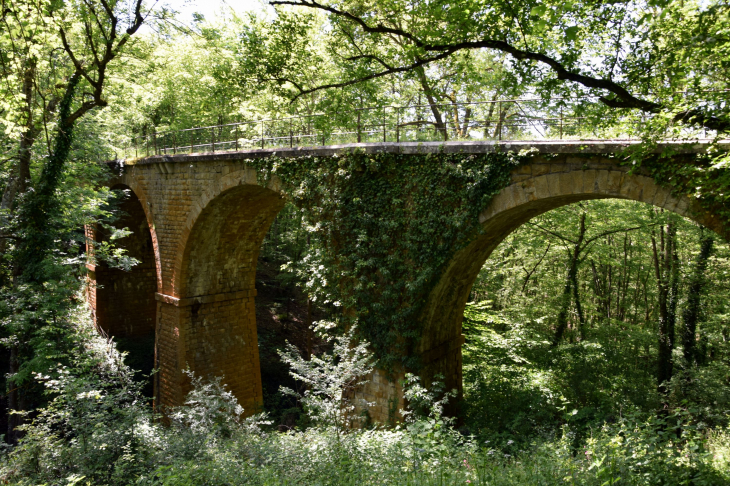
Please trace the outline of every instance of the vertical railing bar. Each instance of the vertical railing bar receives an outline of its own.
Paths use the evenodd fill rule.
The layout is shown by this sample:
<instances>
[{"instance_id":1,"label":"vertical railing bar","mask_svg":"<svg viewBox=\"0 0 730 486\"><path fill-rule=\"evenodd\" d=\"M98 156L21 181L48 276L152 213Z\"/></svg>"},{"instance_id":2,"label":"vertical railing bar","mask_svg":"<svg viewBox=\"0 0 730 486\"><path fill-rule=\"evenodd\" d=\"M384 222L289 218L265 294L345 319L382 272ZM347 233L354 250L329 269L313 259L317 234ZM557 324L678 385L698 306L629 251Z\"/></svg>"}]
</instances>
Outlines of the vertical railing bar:
<instances>
[{"instance_id":1,"label":"vertical railing bar","mask_svg":"<svg viewBox=\"0 0 730 486\"><path fill-rule=\"evenodd\" d=\"M499 130L499 140L501 143L502 139L502 102L500 99L499 106L499 110L497 113L497 127Z\"/></svg>"},{"instance_id":2,"label":"vertical railing bar","mask_svg":"<svg viewBox=\"0 0 730 486\"><path fill-rule=\"evenodd\" d=\"M361 114L362 110L358 108L357 113L357 143L361 143Z\"/></svg>"}]
</instances>

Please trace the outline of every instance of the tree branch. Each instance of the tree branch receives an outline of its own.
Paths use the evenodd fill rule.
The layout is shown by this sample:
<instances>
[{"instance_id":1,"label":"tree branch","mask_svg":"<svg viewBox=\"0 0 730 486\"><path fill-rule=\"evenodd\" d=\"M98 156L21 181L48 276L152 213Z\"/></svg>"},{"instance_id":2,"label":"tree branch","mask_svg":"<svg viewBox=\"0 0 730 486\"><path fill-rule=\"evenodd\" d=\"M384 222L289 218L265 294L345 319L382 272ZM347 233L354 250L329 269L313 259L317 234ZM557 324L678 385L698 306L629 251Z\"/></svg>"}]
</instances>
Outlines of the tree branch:
<instances>
[{"instance_id":1,"label":"tree branch","mask_svg":"<svg viewBox=\"0 0 730 486\"><path fill-rule=\"evenodd\" d=\"M568 70L557 60L545 54L517 48L505 41L490 39L475 41L467 41L449 44L428 44L422 41L413 34L402 29L385 26L381 23L371 27L364 19L345 11L310 0L275 0L270 2L271 6L286 5L318 9L349 20L355 23L368 33L387 34L407 39L426 52L439 52L443 55L433 56L404 67L389 69L376 75L368 76L347 82L320 86L306 90L307 93L325 89L347 86L379 77L409 70L444 58L459 51L483 48L496 50L509 54L517 60L532 60L547 65L555 72L559 80L575 82L589 88L601 89L614 94L615 98L600 97L599 99L606 105L612 108L632 108L654 113L661 109L661 105L635 97L624 87L608 79L596 78Z\"/></svg>"},{"instance_id":2,"label":"tree branch","mask_svg":"<svg viewBox=\"0 0 730 486\"><path fill-rule=\"evenodd\" d=\"M340 88L358 84L362 82L386 76L392 74L409 71L413 69L427 64L431 62L445 58L453 53L449 51L428 58L419 60L407 66L389 69L347 81L318 86L313 88L302 90L291 100L292 103L302 96L322 90L334 88ZM289 82L296 86L295 82L290 79L281 79Z\"/></svg>"},{"instance_id":3,"label":"tree branch","mask_svg":"<svg viewBox=\"0 0 730 486\"><path fill-rule=\"evenodd\" d=\"M375 55L361 54L361 55L345 58L346 61L356 61L362 59L368 59L373 60L381 64L384 68L390 70L394 68L389 65Z\"/></svg>"},{"instance_id":4,"label":"tree branch","mask_svg":"<svg viewBox=\"0 0 730 486\"><path fill-rule=\"evenodd\" d=\"M533 223L528 221L527 224L531 226L533 226L537 228L541 231L547 234L555 237L559 239L564 242L568 242L574 245L576 244L576 242L557 233L546 229L542 227L536 223Z\"/></svg>"}]
</instances>

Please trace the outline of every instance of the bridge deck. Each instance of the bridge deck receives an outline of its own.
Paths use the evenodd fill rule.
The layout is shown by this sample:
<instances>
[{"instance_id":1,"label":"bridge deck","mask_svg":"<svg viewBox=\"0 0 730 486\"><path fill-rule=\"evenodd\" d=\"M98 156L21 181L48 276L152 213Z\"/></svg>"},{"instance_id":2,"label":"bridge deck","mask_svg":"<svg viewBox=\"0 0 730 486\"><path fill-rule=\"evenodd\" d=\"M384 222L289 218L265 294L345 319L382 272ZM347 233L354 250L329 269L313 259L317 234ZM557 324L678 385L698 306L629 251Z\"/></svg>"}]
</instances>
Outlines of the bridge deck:
<instances>
[{"instance_id":1,"label":"bridge deck","mask_svg":"<svg viewBox=\"0 0 730 486\"><path fill-rule=\"evenodd\" d=\"M515 152L528 151L544 154L616 154L635 146L639 146L642 142L634 140L547 140L543 141L460 141L438 142L401 142L359 143L325 146L255 149L232 151L193 153L181 153L170 155L156 155L134 159L124 159L125 165L147 164L163 162L178 162L235 160L273 156L286 157L315 156L334 156L355 151L371 154L382 153L419 154L452 153L478 154L511 151ZM690 141L667 141L658 143L656 153L668 147L677 153L704 153L712 143L712 139L701 139ZM721 148L730 150L730 139L718 142Z\"/></svg>"}]
</instances>

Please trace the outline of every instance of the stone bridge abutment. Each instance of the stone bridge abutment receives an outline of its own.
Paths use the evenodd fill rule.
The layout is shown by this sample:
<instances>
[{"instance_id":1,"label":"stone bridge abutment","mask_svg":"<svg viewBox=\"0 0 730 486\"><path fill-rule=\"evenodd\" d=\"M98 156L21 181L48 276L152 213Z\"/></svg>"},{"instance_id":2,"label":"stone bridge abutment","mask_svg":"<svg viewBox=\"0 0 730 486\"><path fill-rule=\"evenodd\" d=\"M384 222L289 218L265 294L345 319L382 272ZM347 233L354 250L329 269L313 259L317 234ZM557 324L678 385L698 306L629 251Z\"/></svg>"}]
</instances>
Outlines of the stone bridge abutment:
<instances>
[{"instance_id":1,"label":"stone bridge abutment","mask_svg":"<svg viewBox=\"0 0 730 486\"><path fill-rule=\"evenodd\" d=\"M285 203L278 186L261 187L257 172L245 163L253 157L314 155L331 156L354 147L370 152L394 151L417 154L442 151L471 153L538 148L531 162L513 170L511 182L479 216L482 230L468 246L455 254L430 295L423 316L423 333L420 348L426 382L437 373L444 374L447 387L461 389L462 316L472 285L487 258L505 237L534 216L567 204L589 199L620 198L645 202L678 213L712 229L725 238L730 235L717 218L704 212L690 197L673 197L668 189L658 187L649 175L631 172L603 154L624 150L626 143L481 144L452 142L417 144L372 144L314 149L259 150L244 152L151 157L122 165L112 185L129 188L132 194L122 209L130 216L119 223L135 232L126 243L131 255L143 263L127 274L96 268L90 275L100 287L89 294L98 327L113 335L148 328L152 318L155 332L156 403L163 406L180 404L189 388L189 378L182 371L187 368L202 376L222 376L249 414L259 409L263 401L255 316L255 274L259 248L274 219ZM357 395L375 404L369 413L375 421L386 422L403 400L397 385L387 380L384 373L378 371Z\"/></svg>"}]
</instances>

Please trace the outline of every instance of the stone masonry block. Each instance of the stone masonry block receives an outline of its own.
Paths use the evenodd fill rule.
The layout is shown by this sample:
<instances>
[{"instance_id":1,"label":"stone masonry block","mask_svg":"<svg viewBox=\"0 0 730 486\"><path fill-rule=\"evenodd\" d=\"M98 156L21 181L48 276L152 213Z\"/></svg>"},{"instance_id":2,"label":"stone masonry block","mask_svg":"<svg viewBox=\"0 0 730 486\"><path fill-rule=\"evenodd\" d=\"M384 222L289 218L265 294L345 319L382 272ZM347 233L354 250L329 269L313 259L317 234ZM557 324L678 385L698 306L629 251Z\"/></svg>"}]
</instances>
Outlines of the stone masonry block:
<instances>
[{"instance_id":1,"label":"stone masonry block","mask_svg":"<svg viewBox=\"0 0 730 486\"><path fill-rule=\"evenodd\" d=\"M565 172L559 174L559 194L564 195L573 194L573 177L571 173Z\"/></svg>"},{"instance_id":2,"label":"stone masonry block","mask_svg":"<svg viewBox=\"0 0 730 486\"><path fill-rule=\"evenodd\" d=\"M572 194L580 194L584 193L584 171L579 169L580 170L575 170L570 173L572 180L571 182L572 186Z\"/></svg>"},{"instance_id":3,"label":"stone masonry block","mask_svg":"<svg viewBox=\"0 0 730 486\"><path fill-rule=\"evenodd\" d=\"M587 194L593 194L598 192L597 182L598 176L598 171L594 169L590 169L583 171L584 176L583 177L584 182L583 185L583 192Z\"/></svg>"},{"instance_id":4,"label":"stone masonry block","mask_svg":"<svg viewBox=\"0 0 730 486\"><path fill-rule=\"evenodd\" d=\"M548 189L551 196L558 196L562 195L560 184L560 174L556 173L551 173L545 176L548 182Z\"/></svg>"},{"instance_id":5,"label":"stone masonry block","mask_svg":"<svg viewBox=\"0 0 730 486\"><path fill-rule=\"evenodd\" d=\"M534 199L537 200L548 198L550 197L550 193L549 189L547 176L543 175L537 177L533 179L534 187Z\"/></svg>"},{"instance_id":6,"label":"stone masonry block","mask_svg":"<svg viewBox=\"0 0 730 486\"><path fill-rule=\"evenodd\" d=\"M610 194L610 191L608 189L608 180L609 170L599 170L596 180L596 185L598 189L596 192L602 194Z\"/></svg>"},{"instance_id":7,"label":"stone masonry block","mask_svg":"<svg viewBox=\"0 0 730 486\"><path fill-rule=\"evenodd\" d=\"M614 195L618 195L622 188L622 182L623 172L614 170L608 172L606 191L609 194Z\"/></svg>"},{"instance_id":8,"label":"stone masonry block","mask_svg":"<svg viewBox=\"0 0 730 486\"><path fill-rule=\"evenodd\" d=\"M663 187L658 187L656 194L653 201L653 204L658 207L664 207L665 204L668 198L670 198L670 191Z\"/></svg>"},{"instance_id":9,"label":"stone masonry block","mask_svg":"<svg viewBox=\"0 0 730 486\"><path fill-rule=\"evenodd\" d=\"M535 177L543 175L549 173L550 169L550 164L546 163L538 164L533 163L535 164L531 164L531 168L532 176Z\"/></svg>"}]
</instances>

